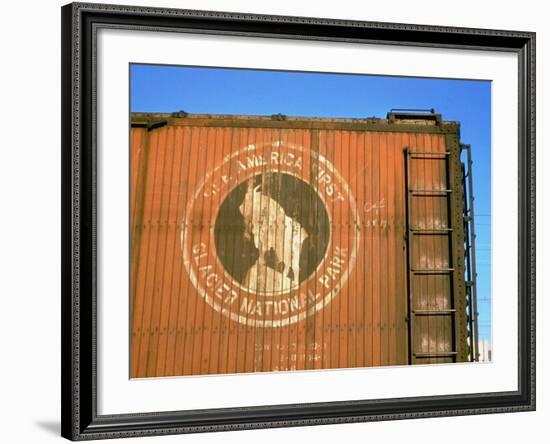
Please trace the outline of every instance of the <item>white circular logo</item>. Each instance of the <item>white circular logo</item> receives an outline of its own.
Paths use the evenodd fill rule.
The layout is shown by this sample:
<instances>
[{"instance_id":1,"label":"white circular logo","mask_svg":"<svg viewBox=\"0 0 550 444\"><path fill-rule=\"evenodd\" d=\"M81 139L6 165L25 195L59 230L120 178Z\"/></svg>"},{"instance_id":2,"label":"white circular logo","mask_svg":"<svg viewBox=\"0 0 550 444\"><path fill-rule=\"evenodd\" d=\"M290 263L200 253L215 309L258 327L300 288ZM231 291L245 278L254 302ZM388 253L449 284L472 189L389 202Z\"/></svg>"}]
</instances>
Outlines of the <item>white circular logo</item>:
<instances>
[{"instance_id":1,"label":"white circular logo","mask_svg":"<svg viewBox=\"0 0 550 444\"><path fill-rule=\"evenodd\" d=\"M328 305L344 285L354 267L359 243L359 219L355 201L347 184L329 161L314 151L280 141L251 145L227 157L200 182L187 209L181 235L184 262L192 282L199 294L212 308L235 321L251 326L277 327L297 322ZM215 215L215 220L197 224L190 221L203 221L205 214Z\"/></svg>"}]
</instances>

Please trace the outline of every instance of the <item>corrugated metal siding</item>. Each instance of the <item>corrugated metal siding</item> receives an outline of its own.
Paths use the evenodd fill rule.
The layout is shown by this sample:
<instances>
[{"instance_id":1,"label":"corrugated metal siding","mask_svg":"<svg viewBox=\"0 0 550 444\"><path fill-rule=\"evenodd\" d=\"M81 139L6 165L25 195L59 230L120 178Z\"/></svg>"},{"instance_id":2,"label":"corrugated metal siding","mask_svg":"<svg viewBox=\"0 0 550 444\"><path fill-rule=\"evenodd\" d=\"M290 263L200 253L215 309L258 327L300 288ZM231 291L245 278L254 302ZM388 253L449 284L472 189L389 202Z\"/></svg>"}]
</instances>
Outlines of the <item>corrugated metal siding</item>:
<instances>
[{"instance_id":1,"label":"corrugated metal siding","mask_svg":"<svg viewBox=\"0 0 550 444\"><path fill-rule=\"evenodd\" d=\"M447 150L445 134L369 131L219 126L206 119L207 124L173 124L150 130L133 126L131 136L131 377L139 377L376 366L410 363L408 316L407 207L406 162L405 151L443 153ZM275 322L274 305L271 313L252 311L244 323L231 319L233 305L222 297L231 277L226 272L218 283L220 297L215 308L205 302L190 278L182 250L187 245L203 245L208 257L199 259L204 267L220 266L218 257L212 257L212 234L218 210L227 193L221 191L228 176L238 184L241 172L224 163L226 158L248 146L259 146L267 142L273 146L300 146L307 153L313 151L326 159L345 180L356 203L356 214L329 208L331 237L327 258L336 255L335 248L351 248L359 238L355 264L347 281L329 304L316 311L312 309L313 302L307 299L304 319L285 325L258 326L255 322L270 317ZM453 351L453 315L414 319L413 352ZM414 310L440 310L453 307L451 275L414 276L411 283ZM449 268L452 261L448 235L433 235L415 239L412 268ZM414 196L411 201L412 225L418 228L449 228L447 196L440 199ZM442 190L449 187L446 160L436 159L414 160L409 171L412 188ZM316 189L323 186L315 156L303 155L305 178ZM219 166L208 198L197 198L196 191L209 172ZM319 279L314 276L303 283L303 293L314 294L320 291ZM423 358L422 362L452 362L455 358ZM228 239L239 242L228 223ZM236 304L242 304L245 292L238 291Z\"/></svg>"}]
</instances>

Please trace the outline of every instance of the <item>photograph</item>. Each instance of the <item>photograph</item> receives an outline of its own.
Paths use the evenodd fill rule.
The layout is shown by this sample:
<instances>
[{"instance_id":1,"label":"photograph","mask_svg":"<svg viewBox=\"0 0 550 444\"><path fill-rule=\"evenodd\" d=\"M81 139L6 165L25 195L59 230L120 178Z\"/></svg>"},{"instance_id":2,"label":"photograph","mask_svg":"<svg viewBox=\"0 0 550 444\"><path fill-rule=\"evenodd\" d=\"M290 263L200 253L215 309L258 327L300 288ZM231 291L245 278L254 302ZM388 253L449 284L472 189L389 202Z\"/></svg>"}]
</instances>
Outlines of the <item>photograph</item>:
<instances>
[{"instance_id":1,"label":"photograph","mask_svg":"<svg viewBox=\"0 0 550 444\"><path fill-rule=\"evenodd\" d=\"M67 1L5 2L2 18L2 163L1 279L2 373L0 380L3 442L10 444L54 444L77 441L150 444L253 444L411 442L455 444L545 442L550 422L550 384L544 384L550 333L544 322L550 317L548 261L550 238L544 231L550 220L550 161L543 127L550 105L550 88L544 86L544 68L550 67L550 8L533 0L513 5L465 0L451 10L437 0L377 2L167 0Z\"/></svg>"},{"instance_id":2,"label":"photograph","mask_svg":"<svg viewBox=\"0 0 550 444\"><path fill-rule=\"evenodd\" d=\"M480 366L492 361L492 212L491 79L460 79L130 63L129 68L129 306L129 378L140 378L268 372L286 372L395 366L473 363Z\"/></svg>"},{"instance_id":3,"label":"photograph","mask_svg":"<svg viewBox=\"0 0 550 444\"><path fill-rule=\"evenodd\" d=\"M327 10L281 9L280 14L247 9L226 11L123 5L74 3L61 7L61 435L71 441L293 427L291 441L298 427L391 422L372 439L388 439L396 425L433 417L437 437L468 417L483 424L496 413L530 412L536 410L536 217L535 50L536 30L524 22L516 25L487 10L482 21L458 9L454 22L435 7L408 23L370 13L345 18ZM431 20L436 9L441 20ZM500 428L490 426L485 436Z\"/></svg>"}]
</instances>

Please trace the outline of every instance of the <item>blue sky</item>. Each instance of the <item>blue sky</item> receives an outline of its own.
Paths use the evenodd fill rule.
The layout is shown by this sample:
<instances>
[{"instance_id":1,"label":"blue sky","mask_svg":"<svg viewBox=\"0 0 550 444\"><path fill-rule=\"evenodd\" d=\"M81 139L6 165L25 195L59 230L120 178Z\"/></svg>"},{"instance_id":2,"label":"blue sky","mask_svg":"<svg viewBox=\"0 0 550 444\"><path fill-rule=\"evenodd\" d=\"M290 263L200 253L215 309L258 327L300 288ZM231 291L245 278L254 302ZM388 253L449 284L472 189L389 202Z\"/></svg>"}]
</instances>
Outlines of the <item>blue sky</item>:
<instances>
[{"instance_id":1,"label":"blue sky","mask_svg":"<svg viewBox=\"0 0 550 444\"><path fill-rule=\"evenodd\" d=\"M490 339L491 256L491 83L487 81L336 74L167 66L131 64L130 106L132 112L171 112L183 110L190 113L271 115L279 113L287 115L302 116L364 118L373 116L384 118L391 108L433 108L446 120L461 122L461 142L472 145L474 190L475 201L478 286L479 329L480 337Z\"/></svg>"}]
</instances>

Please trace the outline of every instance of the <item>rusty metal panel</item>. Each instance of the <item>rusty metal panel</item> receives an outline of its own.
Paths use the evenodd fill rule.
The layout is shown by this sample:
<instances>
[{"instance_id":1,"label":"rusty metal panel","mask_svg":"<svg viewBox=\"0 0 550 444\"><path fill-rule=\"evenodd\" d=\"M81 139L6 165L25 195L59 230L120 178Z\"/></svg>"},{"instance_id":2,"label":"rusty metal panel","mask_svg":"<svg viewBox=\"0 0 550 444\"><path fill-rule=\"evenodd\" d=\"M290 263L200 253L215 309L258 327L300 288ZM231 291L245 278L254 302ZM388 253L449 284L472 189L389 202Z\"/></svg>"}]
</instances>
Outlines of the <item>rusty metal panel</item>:
<instances>
[{"instance_id":1,"label":"rusty metal panel","mask_svg":"<svg viewBox=\"0 0 550 444\"><path fill-rule=\"evenodd\" d=\"M415 322L416 334L410 346L409 320L413 311L450 309L456 305L452 275L416 276L412 281L413 307L409 306L407 219L408 192L405 149L415 152L445 153L450 128L423 125L415 132L411 124L392 125L387 122L360 123L314 120L274 121L270 119L187 117L151 126L139 124L131 129L130 219L131 247L131 378L145 377L380 366L415 363L410 352L451 351L455 349L453 316L426 316ZM414 267L451 268L453 247L446 232L414 240ZM450 228L448 198L412 196L413 227L440 230ZM446 158L416 159L410 171L413 189L445 190L450 184ZM454 357L426 357L421 362L454 362Z\"/></svg>"}]
</instances>

